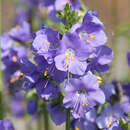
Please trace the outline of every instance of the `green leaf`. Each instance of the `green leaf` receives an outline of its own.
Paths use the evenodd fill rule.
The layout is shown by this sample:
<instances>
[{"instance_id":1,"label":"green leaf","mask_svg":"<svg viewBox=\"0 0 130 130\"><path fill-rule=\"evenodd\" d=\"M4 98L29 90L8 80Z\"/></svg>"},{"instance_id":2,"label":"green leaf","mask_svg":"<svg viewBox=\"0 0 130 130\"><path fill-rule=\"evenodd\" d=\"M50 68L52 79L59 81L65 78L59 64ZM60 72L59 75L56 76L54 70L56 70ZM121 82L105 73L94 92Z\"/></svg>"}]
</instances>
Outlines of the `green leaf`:
<instances>
[{"instance_id":1,"label":"green leaf","mask_svg":"<svg viewBox=\"0 0 130 130\"><path fill-rule=\"evenodd\" d=\"M100 115L102 110L104 109L105 105L109 104L109 102L105 102L104 104L100 104L98 107L97 112L98 115Z\"/></svg>"},{"instance_id":2,"label":"green leaf","mask_svg":"<svg viewBox=\"0 0 130 130\"><path fill-rule=\"evenodd\" d=\"M124 130L130 130L130 123L125 120L126 119L121 118L120 119L119 123L121 128Z\"/></svg>"}]
</instances>

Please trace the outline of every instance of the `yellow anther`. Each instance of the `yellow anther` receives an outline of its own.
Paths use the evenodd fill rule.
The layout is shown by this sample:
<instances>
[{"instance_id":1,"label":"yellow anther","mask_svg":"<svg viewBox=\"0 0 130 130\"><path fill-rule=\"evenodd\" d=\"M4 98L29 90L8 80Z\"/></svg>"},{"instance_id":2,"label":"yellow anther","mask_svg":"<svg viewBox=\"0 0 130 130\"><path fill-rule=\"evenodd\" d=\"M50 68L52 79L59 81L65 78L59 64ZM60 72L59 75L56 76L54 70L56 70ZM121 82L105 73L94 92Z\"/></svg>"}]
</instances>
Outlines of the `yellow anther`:
<instances>
[{"instance_id":1,"label":"yellow anther","mask_svg":"<svg viewBox=\"0 0 130 130\"><path fill-rule=\"evenodd\" d=\"M48 46L50 46L50 42L48 42L44 43Z\"/></svg>"},{"instance_id":2,"label":"yellow anther","mask_svg":"<svg viewBox=\"0 0 130 130\"><path fill-rule=\"evenodd\" d=\"M74 57L72 57L72 60L74 60Z\"/></svg>"},{"instance_id":3,"label":"yellow anther","mask_svg":"<svg viewBox=\"0 0 130 130\"><path fill-rule=\"evenodd\" d=\"M91 41L87 40L85 41L88 43Z\"/></svg>"},{"instance_id":4,"label":"yellow anther","mask_svg":"<svg viewBox=\"0 0 130 130\"><path fill-rule=\"evenodd\" d=\"M19 77L17 75L16 80L19 80Z\"/></svg>"},{"instance_id":5,"label":"yellow anther","mask_svg":"<svg viewBox=\"0 0 130 130\"><path fill-rule=\"evenodd\" d=\"M16 25L15 28L16 29L20 28L20 26L18 25Z\"/></svg>"},{"instance_id":6,"label":"yellow anther","mask_svg":"<svg viewBox=\"0 0 130 130\"><path fill-rule=\"evenodd\" d=\"M85 105L88 106L88 104Z\"/></svg>"},{"instance_id":7,"label":"yellow anther","mask_svg":"<svg viewBox=\"0 0 130 130\"><path fill-rule=\"evenodd\" d=\"M47 70L48 70L48 68L44 68Z\"/></svg>"},{"instance_id":8,"label":"yellow anther","mask_svg":"<svg viewBox=\"0 0 130 130\"><path fill-rule=\"evenodd\" d=\"M53 72L51 75L52 76L54 76Z\"/></svg>"},{"instance_id":9,"label":"yellow anther","mask_svg":"<svg viewBox=\"0 0 130 130\"><path fill-rule=\"evenodd\" d=\"M24 81L24 78L22 77L21 76L20 80Z\"/></svg>"},{"instance_id":10,"label":"yellow anther","mask_svg":"<svg viewBox=\"0 0 130 130\"><path fill-rule=\"evenodd\" d=\"M47 71L45 71L44 74L44 76L47 76Z\"/></svg>"},{"instance_id":11,"label":"yellow anther","mask_svg":"<svg viewBox=\"0 0 130 130\"><path fill-rule=\"evenodd\" d=\"M12 76L11 75L10 83L14 83L15 82L15 78Z\"/></svg>"},{"instance_id":12,"label":"yellow anther","mask_svg":"<svg viewBox=\"0 0 130 130\"><path fill-rule=\"evenodd\" d=\"M67 59L66 64L69 66L70 65L69 61Z\"/></svg>"},{"instance_id":13,"label":"yellow anther","mask_svg":"<svg viewBox=\"0 0 130 130\"><path fill-rule=\"evenodd\" d=\"M79 130L79 128L75 128L75 130Z\"/></svg>"},{"instance_id":14,"label":"yellow anther","mask_svg":"<svg viewBox=\"0 0 130 130\"><path fill-rule=\"evenodd\" d=\"M84 104L81 105L84 106Z\"/></svg>"},{"instance_id":15,"label":"yellow anther","mask_svg":"<svg viewBox=\"0 0 130 130\"><path fill-rule=\"evenodd\" d=\"M102 83L102 78L99 76L97 76L98 81L99 85Z\"/></svg>"},{"instance_id":16,"label":"yellow anther","mask_svg":"<svg viewBox=\"0 0 130 130\"><path fill-rule=\"evenodd\" d=\"M68 59L70 55L68 54L67 54L64 56Z\"/></svg>"},{"instance_id":17,"label":"yellow anther","mask_svg":"<svg viewBox=\"0 0 130 130\"><path fill-rule=\"evenodd\" d=\"M90 38L93 39L94 38L93 34L90 34Z\"/></svg>"},{"instance_id":18,"label":"yellow anther","mask_svg":"<svg viewBox=\"0 0 130 130\"><path fill-rule=\"evenodd\" d=\"M99 76L97 76L98 81L99 80L101 80L103 79Z\"/></svg>"},{"instance_id":19,"label":"yellow anther","mask_svg":"<svg viewBox=\"0 0 130 130\"><path fill-rule=\"evenodd\" d=\"M48 78L50 78L49 74L47 77Z\"/></svg>"},{"instance_id":20,"label":"yellow anther","mask_svg":"<svg viewBox=\"0 0 130 130\"><path fill-rule=\"evenodd\" d=\"M13 56L12 59L12 61L17 62L17 56Z\"/></svg>"},{"instance_id":21,"label":"yellow anther","mask_svg":"<svg viewBox=\"0 0 130 130\"><path fill-rule=\"evenodd\" d=\"M109 122L107 126L108 129L111 125L111 122Z\"/></svg>"},{"instance_id":22,"label":"yellow anther","mask_svg":"<svg viewBox=\"0 0 130 130\"><path fill-rule=\"evenodd\" d=\"M20 73L21 76L25 75L23 74L25 73Z\"/></svg>"},{"instance_id":23,"label":"yellow anther","mask_svg":"<svg viewBox=\"0 0 130 130\"><path fill-rule=\"evenodd\" d=\"M99 85L101 85L102 81L98 81Z\"/></svg>"},{"instance_id":24,"label":"yellow anther","mask_svg":"<svg viewBox=\"0 0 130 130\"><path fill-rule=\"evenodd\" d=\"M83 111L86 112L86 110Z\"/></svg>"},{"instance_id":25,"label":"yellow anther","mask_svg":"<svg viewBox=\"0 0 130 130\"><path fill-rule=\"evenodd\" d=\"M70 64L67 60L66 63L68 67Z\"/></svg>"}]
</instances>

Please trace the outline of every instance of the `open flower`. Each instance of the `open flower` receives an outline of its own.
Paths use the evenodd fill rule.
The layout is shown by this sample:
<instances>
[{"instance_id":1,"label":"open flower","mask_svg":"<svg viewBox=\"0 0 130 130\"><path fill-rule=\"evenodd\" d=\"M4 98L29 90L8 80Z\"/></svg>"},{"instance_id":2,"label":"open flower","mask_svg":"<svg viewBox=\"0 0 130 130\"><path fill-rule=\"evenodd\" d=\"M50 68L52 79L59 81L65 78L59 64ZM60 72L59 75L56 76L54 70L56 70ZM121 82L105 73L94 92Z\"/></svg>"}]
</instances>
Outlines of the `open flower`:
<instances>
[{"instance_id":1,"label":"open flower","mask_svg":"<svg viewBox=\"0 0 130 130\"><path fill-rule=\"evenodd\" d=\"M4 72L4 77L7 82L7 85L11 85L9 84L13 85L11 84L16 82L14 81L18 81L20 77L20 67L21 69L20 63L20 59L27 56L27 52L25 48L22 46L12 46L12 41L9 40L12 40L7 36L9 35L4 35L2 42L1 58L2 62L2 69ZM9 38L8 40L10 41L7 42L6 43L6 38Z\"/></svg>"},{"instance_id":2,"label":"open flower","mask_svg":"<svg viewBox=\"0 0 130 130\"><path fill-rule=\"evenodd\" d=\"M96 11L88 10L86 14L83 19L83 25L88 33L90 33L98 31L104 30L104 25L103 24L98 17L98 12Z\"/></svg>"},{"instance_id":3,"label":"open flower","mask_svg":"<svg viewBox=\"0 0 130 130\"><path fill-rule=\"evenodd\" d=\"M85 43L81 41L77 35L75 34L67 33L69 34L64 35L62 40L60 44L60 47L57 55L54 60L55 60L55 62L56 68L62 71L67 71L73 73L71 74L83 75L85 71L86 67L87 69L87 64L86 59L89 57L91 50L89 47L85 46Z\"/></svg>"},{"instance_id":4,"label":"open flower","mask_svg":"<svg viewBox=\"0 0 130 130\"><path fill-rule=\"evenodd\" d=\"M59 45L59 38L58 31L53 31L50 27L46 26L44 27L40 30L37 33L36 31L36 36L34 40L32 45L37 54L41 55L45 56L44 57L48 62L49 63L51 64L53 62L53 58L54 58L56 54L57 48Z\"/></svg>"},{"instance_id":5,"label":"open flower","mask_svg":"<svg viewBox=\"0 0 130 130\"><path fill-rule=\"evenodd\" d=\"M85 41L87 46L88 43L90 46L95 48L96 47L103 45L107 42L107 37L104 31L104 26L102 22L98 19L98 15L96 11L94 11L88 10L85 16L84 15L83 23L76 23L76 24L72 26L71 31L71 32L75 32L78 33L79 36L81 40Z\"/></svg>"},{"instance_id":6,"label":"open flower","mask_svg":"<svg viewBox=\"0 0 130 130\"><path fill-rule=\"evenodd\" d=\"M15 130L13 125L11 121L7 119L5 120L0 120L0 129L3 130Z\"/></svg>"},{"instance_id":7,"label":"open flower","mask_svg":"<svg viewBox=\"0 0 130 130\"><path fill-rule=\"evenodd\" d=\"M90 130L97 130L96 122L95 121L97 117L97 110L94 108L92 109L88 112L85 114L85 117L80 119L81 120L76 120L75 122L75 130L76 130L76 128L79 128L81 130L87 130L85 129Z\"/></svg>"},{"instance_id":8,"label":"open flower","mask_svg":"<svg viewBox=\"0 0 130 130\"><path fill-rule=\"evenodd\" d=\"M66 73L56 69L56 68L54 64L55 63L49 64L48 63L43 56L41 56L37 55L34 59L35 60L37 65L34 64L27 59L24 59L21 61L23 66L22 67L22 71L24 74L24 78L25 78L23 86L24 86L26 92L27 91L30 89L35 88L39 97L43 98L47 100L51 97L53 98L57 97L57 96L59 92L59 88L55 83L59 82L58 83L63 81L66 75Z\"/></svg>"},{"instance_id":9,"label":"open flower","mask_svg":"<svg viewBox=\"0 0 130 130\"><path fill-rule=\"evenodd\" d=\"M74 10L78 10L80 7L80 0L61 0L63 1L59 0L55 0L55 6L56 10L63 10L65 6L67 3L72 6L73 11Z\"/></svg>"},{"instance_id":10,"label":"open flower","mask_svg":"<svg viewBox=\"0 0 130 130\"><path fill-rule=\"evenodd\" d=\"M51 79L57 82L63 82L65 78L67 75L67 73L63 71L58 70L55 65L54 63L50 64L48 64L48 63L43 56L37 55L34 59L37 64L37 68L43 75L43 77L45 77L49 79Z\"/></svg>"},{"instance_id":11,"label":"open flower","mask_svg":"<svg viewBox=\"0 0 130 130\"><path fill-rule=\"evenodd\" d=\"M12 47L13 41L7 33L3 33L2 35L1 33L1 49L4 51L10 49Z\"/></svg>"},{"instance_id":12,"label":"open flower","mask_svg":"<svg viewBox=\"0 0 130 130\"><path fill-rule=\"evenodd\" d=\"M28 22L24 21L23 22L18 25L17 25L13 28L10 30L9 34L13 39L18 41L21 42L27 42L31 37L30 26Z\"/></svg>"},{"instance_id":13,"label":"open flower","mask_svg":"<svg viewBox=\"0 0 130 130\"><path fill-rule=\"evenodd\" d=\"M88 71L87 75L86 75L80 79L73 79L73 78L68 81L70 82L66 84L65 89L66 95L63 101L63 105L67 108L72 108L72 114L74 117L75 118L79 118L84 117L85 114L92 108L98 104L103 104L105 101L105 96L101 89L99 87L98 81L96 76L89 72Z\"/></svg>"},{"instance_id":14,"label":"open flower","mask_svg":"<svg viewBox=\"0 0 130 130\"><path fill-rule=\"evenodd\" d=\"M106 84L101 86L101 88L103 91L105 95L107 101L110 101L110 99L112 95L116 95L116 93L115 86L110 82L106 83Z\"/></svg>"},{"instance_id":15,"label":"open flower","mask_svg":"<svg viewBox=\"0 0 130 130\"><path fill-rule=\"evenodd\" d=\"M108 47L104 45L102 46L98 46L100 47L96 48L96 51L91 55L92 57L88 65L87 70L88 71L89 70L93 72L94 72L95 69L98 73L102 74L101 73L108 71L106 70L109 70L109 65L107 64L111 62L113 57L113 53L111 49Z\"/></svg>"},{"instance_id":16,"label":"open flower","mask_svg":"<svg viewBox=\"0 0 130 130\"><path fill-rule=\"evenodd\" d=\"M114 106L106 105L102 112L101 111L101 115L96 119L96 122L99 128L101 129L108 130L112 130L114 128L115 128L114 130L120 130L121 128L119 126L119 119L122 117L124 117L123 113L124 115L124 113L121 108L119 104L115 104Z\"/></svg>"}]
</instances>

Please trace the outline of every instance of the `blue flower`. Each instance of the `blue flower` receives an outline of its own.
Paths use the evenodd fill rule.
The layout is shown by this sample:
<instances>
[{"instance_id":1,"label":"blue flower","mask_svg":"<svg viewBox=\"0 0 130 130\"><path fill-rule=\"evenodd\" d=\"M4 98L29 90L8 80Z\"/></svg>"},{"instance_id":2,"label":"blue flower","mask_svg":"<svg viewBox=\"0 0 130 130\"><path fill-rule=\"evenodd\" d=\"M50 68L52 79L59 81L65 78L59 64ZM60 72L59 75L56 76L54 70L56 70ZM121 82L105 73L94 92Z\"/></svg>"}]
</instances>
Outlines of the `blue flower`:
<instances>
[{"instance_id":1,"label":"blue flower","mask_svg":"<svg viewBox=\"0 0 130 130\"><path fill-rule=\"evenodd\" d=\"M111 96L116 94L115 86L110 82L108 83L104 84L106 85L101 86L101 88L103 91L105 95L106 99L106 100L110 101L110 98Z\"/></svg>"},{"instance_id":2,"label":"blue flower","mask_svg":"<svg viewBox=\"0 0 130 130\"><path fill-rule=\"evenodd\" d=\"M86 42L86 44L88 44L92 47L97 47L103 45L107 42L107 37L104 31L104 27L102 22L98 19L98 15L97 12L89 10L84 17L82 25L80 22L79 24L79 22L72 26L71 30L72 34L74 32L78 33L78 34L80 38L80 39Z\"/></svg>"},{"instance_id":3,"label":"blue flower","mask_svg":"<svg viewBox=\"0 0 130 130\"><path fill-rule=\"evenodd\" d=\"M107 105L105 107L102 111L100 116L96 119L96 122L99 128L102 129L107 130L105 129L109 130L112 130L114 127L119 128L119 124L119 123L118 124L118 125L115 125L115 122L118 122L121 117L124 117L124 113L121 108L118 104L117 104L113 106ZM116 130L118 130L117 128Z\"/></svg>"},{"instance_id":4,"label":"blue flower","mask_svg":"<svg viewBox=\"0 0 130 130\"><path fill-rule=\"evenodd\" d=\"M36 83L39 79L41 74L38 70L36 66L36 65L31 62L26 58L22 58L24 59L21 59L21 70L23 74L24 82L23 83L23 87L25 92L29 91L31 89L35 88L35 85Z\"/></svg>"},{"instance_id":5,"label":"blue flower","mask_svg":"<svg viewBox=\"0 0 130 130\"><path fill-rule=\"evenodd\" d=\"M91 57L90 61L87 68L87 72L89 70L93 72L96 70L98 73L102 74L102 73L107 71L108 70L109 70L108 62L109 64L111 62L113 57L113 53L111 49L108 47L104 45L105 46L101 46L95 49L97 50L93 53L92 54L90 57Z\"/></svg>"},{"instance_id":6,"label":"blue flower","mask_svg":"<svg viewBox=\"0 0 130 130\"><path fill-rule=\"evenodd\" d=\"M50 82L42 80L40 80L37 84L36 82L36 86L37 94L38 94L40 98L45 98L43 99L48 100L50 98L57 98L59 93L59 87Z\"/></svg>"},{"instance_id":7,"label":"blue flower","mask_svg":"<svg viewBox=\"0 0 130 130\"><path fill-rule=\"evenodd\" d=\"M17 117L23 117L24 115L24 109L23 98L20 92L16 92L14 93L13 94L11 100L11 104L10 105L12 114L16 116Z\"/></svg>"},{"instance_id":8,"label":"blue flower","mask_svg":"<svg viewBox=\"0 0 130 130\"><path fill-rule=\"evenodd\" d=\"M67 33L69 34L65 34L62 39L60 44L59 51L58 50L57 55L54 60L55 60L55 62L56 68L62 71L67 71L73 73L71 74L83 75L87 67L87 63L86 60L89 56L91 51L91 49L90 49L86 46L84 42L82 42L76 34L75 34Z\"/></svg>"},{"instance_id":9,"label":"blue flower","mask_svg":"<svg viewBox=\"0 0 130 130\"><path fill-rule=\"evenodd\" d=\"M73 10L78 10L80 7L80 0L65 0L59 1L61 0L56 0L55 2L55 6L56 10L63 10L66 4L69 3L67 4L71 5Z\"/></svg>"},{"instance_id":10,"label":"blue flower","mask_svg":"<svg viewBox=\"0 0 130 130\"><path fill-rule=\"evenodd\" d=\"M125 96L126 94L130 99L130 82L126 83L123 83L122 86Z\"/></svg>"},{"instance_id":11,"label":"blue flower","mask_svg":"<svg viewBox=\"0 0 130 130\"><path fill-rule=\"evenodd\" d=\"M127 56L128 65L130 66L130 51L128 51Z\"/></svg>"},{"instance_id":12,"label":"blue flower","mask_svg":"<svg viewBox=\"0 0 130 130\"><path fill-rule=\"evenodd\" d=\"M91 109L98 104L103 104L105 101L105 96L101 89L99 87L98 81L96 76L88 72L87 75L86 75L80 79L73 79L73 78L69 80L69 83L66 83L65 89L66 95L64 98L63 103L63 105L67 108L72 108L72 114L74 117L75 118L79 118L84 117L85 113L89 111Z\"/></svg>"},{"instance_id":13,"label":"blue flower","mask_svg":"<svg viewBox=\"0 0 130 130\"><path fill-rule=\"evenodd\" d=\"M2 65L2 69L4 72L4 77L7 82L8 86L11 82L11 84L20 79L20 59L27 56L27 52L25 48L22 46L13 46L12 42L12 38L11 40L10 38L7 34L3 34L5 35L2 35L2 48L1 53Z\"/></svg>"},{"instance_id":14,"label":"blue flower","mask_svg":"<svg viewBox=\"0 0 130 130\"><path fill-rule=\"evenodd\" d=\"M32 100L32 99L28 101L27 106L27 112L31 115L35 114L37 110L37 105L38 105L36 100Z\"/></svg>"},{"instance_id":15,"label":"blue flower","mask_svg":"<svg viewBox=\"0 0 130 130\"><path fill-rule=\"evenodd\" d=\"M62 108L60 108L59 104L54 104L51 103L47 104L47 110L50 114L51 115L51 119L53 120L56 125L61 125L64 121L65 123L66 117L66 110L65 110Z\"/></svg>"},{"instance_id":16,"label":"blue flower","mask_svg":"<svg viewBox=\"0 0 130 130\"><path fill-rule=\"evenodd\" d=\"M104 26L102 22L99 20L98 16L98 12L90 10L89 9L83 19L83 25L88 33L90 33L98 31L104 30Z\"/></svg>"},{"instance_id":17,"label":"blue flower","mask_svg":"<svg viewBox=\"0 0 130 130\"><path fill-rule=\"evenodd\" d=\"M52 63L54 58L56 54L57 49L59 45L59 38L58 31L54 31L49 27L46 26L44 27L36 33L36 36L34 40L32 45L37 54L41 55L45 56L44 57L48 62L49 63L51 64Z\"/></svg>"},{"instance_id":18,"label":"blue flower","mask_svg":"<svg viewBox=\"0 0 130 130\"><path fill-rule=\"evenodd\" d=\"M54 63L50 64L48 64L48 63L43 56L37 55L34 59L37 64L37 67L39 71L43 73L45 77L50 78L55 81L58 82L63 82L65 78L67 75L67 73L63 71L58 70L55 65Z\"/></svg>"},{"instance_id":19,"label":"blue flower","mask_svg":"<svg viewBox=\"0 0 130 130\"><path fill-rule=\"evenodd\" d=\"M76 128L79 128L81 130L87 130L85 129L90 130L97 130L97 127L95 122L97 117L97 112L95 108L92 109L88 112L86 113L84 118L80 118L82 119L76 121L75 123L75 130L76 130Z\"/></svg>"},{"instance_id":20,"label":"blue flower","mask_svg":"<svg viewBox=\"0 0 130 130\"><path fill-rule=\"evenodd\" d=\"M45 5L46 7L51 5L55 5L54 4L56 0L40 0L44 3L44 7Z\"/></svg>"},{"instance_id":21,"label":"blue flower","mask_svg":"<svg viewBox=\"0 0 130 130\"><path fill-rule=\"evenodd\" d=\"M6 120L8 119L4 120L0 120L0 129L3 130L15 130L13 125L10 120Z\"/></svg>"},{"instance_id":22,"label":"blue flower","mask_svg":"<svg viewBox=\"0 0 130 130\"><path fill-rule=\"evenodd\" d=\"M37 55L34 59L35 60L37 65L35 65L28 60L29 59L24 59L21 61L23 66L22 69L23 74L24 72L24 78L25 78L23 86L24 86L26 92L27 91L30 89L35 88L37 91L38 96L47 100L51 97L54 98L56 98L57 97L59 92L59 88L56 84L63 81L66 75L65 72L64 72L57 70L54 64L55 63L50 64L49 65L43 56L41 56Z\"/></svg>"},{"instance_id":23,"label":"blue flower","mask_svg":"<svg viewBox=\"0 0 130 130\"><path fill-rule=\"evenodd\" d=\"M16 25L14 28L9 31L9 35L15 40L19 41L20 42L27 42L31 37L30 27L29 23L26 22L26 21L22 21L24 22L20 23L20 25Z\"/></svg>"},{"instance_id":24,"label":"blue flower","mask_svg":"<svg viewBox=\"0 0 130 130\"><path fill-rule=\"evenodd\" d=\"M128 114L130 111L130 98L129 97L124 95L122 98L120 103L118 103L118 106L121 108L123 113Z\"/></svg>"},{"instance_id":25,"label":"blue flower","mask_svg":"<svg viewBox=\"0 0 130 130\"><path fill-rule=\"evenodd\" d=\"M29 11L30 10L24 7L19 7L17 8L16 9L16 18L15 22L16 20L16 25L18 25L23 22L25 21L29 21L29 20L31 17L31 12Z\"/></svg>"},{"instance_id":26,"label":"blue flower","mask_svg":"<svg viewBox=\"0 0 130 130\"><path fill-rule=\"evenodd\" d=\"M10 49L12 47L13 41L9 36L7 33L3 33L2 35L1 33L1 49L4 51Z\"/></svg>"}]
</instances>

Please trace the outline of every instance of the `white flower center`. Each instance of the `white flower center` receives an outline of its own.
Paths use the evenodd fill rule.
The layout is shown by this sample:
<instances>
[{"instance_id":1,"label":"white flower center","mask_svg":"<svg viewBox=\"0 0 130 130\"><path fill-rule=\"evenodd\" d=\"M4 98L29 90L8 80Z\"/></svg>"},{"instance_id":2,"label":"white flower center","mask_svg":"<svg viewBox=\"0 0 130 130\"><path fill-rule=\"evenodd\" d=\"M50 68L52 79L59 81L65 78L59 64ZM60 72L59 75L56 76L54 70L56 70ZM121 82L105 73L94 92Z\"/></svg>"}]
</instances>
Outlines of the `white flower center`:
<instances>
[{"instance_id":1,"label":"white flower center","mask_svg":"<svg viewBox=\"0 0 130 130\"><path fill-rule=\"evenodd\" d=\"M74 60L75 52L73 49L69 48L68 48L65 53L66 61L67 66L69 66L72 60L73 61Z\"/></svg>"}]
</instances>

